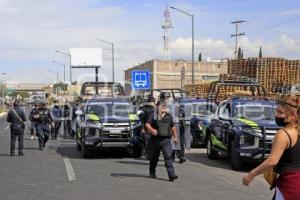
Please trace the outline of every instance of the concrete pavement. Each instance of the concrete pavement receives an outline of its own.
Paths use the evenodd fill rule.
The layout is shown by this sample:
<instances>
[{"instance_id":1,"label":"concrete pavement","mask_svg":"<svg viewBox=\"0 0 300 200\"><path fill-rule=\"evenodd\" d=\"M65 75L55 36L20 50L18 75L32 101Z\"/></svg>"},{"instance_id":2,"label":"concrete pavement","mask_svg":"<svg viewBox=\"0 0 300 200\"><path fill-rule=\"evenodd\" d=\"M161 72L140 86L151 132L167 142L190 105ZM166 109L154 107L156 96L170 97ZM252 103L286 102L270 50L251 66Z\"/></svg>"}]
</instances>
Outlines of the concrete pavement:
<instances>
[{"instance_id":1,"label":"concrete pavement","mask_svg":"<svg viewBox=\"0 0 300 200\"><path fill-rule=\"evenodd\" d=\"M47 147L44 151L38 151L38 140L29 140L29 129L26 130L24 157L9 157L9 129L4 129L8 126L3 117L0 121L0 189L1 199L6 200L15 200L19 199L34 200L61 200L90 200L107 199L111 200L126 199L136 200L177 199L198 199L208 200L213 199L227 200L244 199L242 200L263 199L271 199L272 194L264 180L260 177L255 180L250 187L243 186L241 182L242 177L245 172L236 172L231 170L229 161L225 160L211 161L206 158L205 149L195 149L188 153L189 162L182 164L175 163L175 169L179 179L172 183L168 181L168 178L162 160L159 164L157 171L158 179L154 179L148 178L148 161L141 159L134 159L126 157L126 154L121 152L96 152L99 154L92 159L82 159L79 152L76 149L75 142L69 139L55 140L50 140ZM72 168L75 179L70 178L70 167Z\"/></svg>"}]
</instances>

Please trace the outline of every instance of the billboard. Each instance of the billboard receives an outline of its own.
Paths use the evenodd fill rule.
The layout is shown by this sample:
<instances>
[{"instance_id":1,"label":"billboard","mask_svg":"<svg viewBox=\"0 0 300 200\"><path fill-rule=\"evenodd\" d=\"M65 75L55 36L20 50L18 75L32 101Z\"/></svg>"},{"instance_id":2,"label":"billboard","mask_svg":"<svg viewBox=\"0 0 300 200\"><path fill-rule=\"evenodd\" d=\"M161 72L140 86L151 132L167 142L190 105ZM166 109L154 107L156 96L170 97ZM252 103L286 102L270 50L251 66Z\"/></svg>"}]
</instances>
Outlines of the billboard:
<instances>
[{"instance_id":1,"label":"billboard","mask_svg":"<svg viewBox=\"0 0 300 200\"><path fill-rule=\"evenodd\" d=\"M71 58L71 66L74 67L98 67L102 66L102 49L100 48L70 48L69 51Z\"/></svg>"}]
</instances>

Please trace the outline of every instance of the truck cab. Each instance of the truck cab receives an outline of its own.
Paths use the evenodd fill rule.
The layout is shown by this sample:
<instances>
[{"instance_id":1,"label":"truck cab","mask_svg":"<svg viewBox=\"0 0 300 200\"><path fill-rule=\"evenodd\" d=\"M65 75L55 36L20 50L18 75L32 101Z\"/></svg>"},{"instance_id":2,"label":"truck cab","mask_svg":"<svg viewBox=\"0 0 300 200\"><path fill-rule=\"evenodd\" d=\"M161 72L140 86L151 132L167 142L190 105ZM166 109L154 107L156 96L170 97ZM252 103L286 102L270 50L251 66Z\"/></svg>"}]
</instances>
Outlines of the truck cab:
<instances>
[{"instance_id":1,"label":"truck cab","mask_svg":"<svg viewBox=\"0 0 300 200\"><path fill-rule=\"evenodd\" d=\"M265 159L270 153L273 139L276 133L279 128L275 122L275 111L277 104L273 101L264 98L242 97L233 97L231 99L221 102L215 115L211 120L206 132L208 136L207 147L207 155L209 159L217 159L220 153L230 157L231 161L231 165L233 169L240 170L245 162L259 162Z\"/></svg>"},{"instance_id":2,"label":"truck cab","mask_svg":"<svg viewBox=\"0 0 300 200\"><path fill-rule=\"evenodd\" d=\"M125 96L125 92L123 87L120 83L112 82L86 82L82 85L80 95L80 97L84 100L90 99L94 96L111 97L120 97Z\"/></svg>"}]
</instances>

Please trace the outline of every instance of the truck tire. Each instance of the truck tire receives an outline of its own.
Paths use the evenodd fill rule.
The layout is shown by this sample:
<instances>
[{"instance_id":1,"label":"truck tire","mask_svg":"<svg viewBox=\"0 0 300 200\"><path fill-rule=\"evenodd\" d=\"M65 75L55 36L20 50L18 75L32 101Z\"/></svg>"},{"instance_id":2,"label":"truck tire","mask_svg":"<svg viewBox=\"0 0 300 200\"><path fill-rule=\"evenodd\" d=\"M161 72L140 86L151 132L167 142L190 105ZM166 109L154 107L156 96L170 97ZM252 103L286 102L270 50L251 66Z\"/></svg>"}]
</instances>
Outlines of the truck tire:
<instances>
[{"instance_id":1,"label":"truck tire","mask_svg":"<svg viewBox=\"0 0 300 200\"><path fill-rule=\"evenodd\" d=\"M78 151L82 151L82 146L77 142L76 146Z\"/></svg>"},{"instance_id":2,"label":"truck tire","mask_svg":"<svg viewBox=\"0 0 300 200\"><path fill-rule=\"evenodd\" d=\"M235 143L233 140L231 143L231 166L233 170L239 170L243 167L242 166L243 163L241 158L237 153L235 147Z\"/></svg>"},{"instance_id":3,"label":"truck tire","mask_svg":"<svg viewBox=\"0 0 300 200\"><path fill-rule=\"evenodd\" d=\"M81 154L83 158L89 158L90 156L90 152L88 148L84 143L84 141L82 141L81 148Z\"/></svg>"},{"instance_id":4,"label":"truck tire","mask_svg":"<svg viewBox=\"0 0 300 200\"><path fill-rule=\"evenodd\" d=\"M207 152L207 156L210 160L214 160L218 158L218 152L212 148L212 142L210 136L208 136L207 143L207 148L206 146Z\"/></svg>"}]
</instances>

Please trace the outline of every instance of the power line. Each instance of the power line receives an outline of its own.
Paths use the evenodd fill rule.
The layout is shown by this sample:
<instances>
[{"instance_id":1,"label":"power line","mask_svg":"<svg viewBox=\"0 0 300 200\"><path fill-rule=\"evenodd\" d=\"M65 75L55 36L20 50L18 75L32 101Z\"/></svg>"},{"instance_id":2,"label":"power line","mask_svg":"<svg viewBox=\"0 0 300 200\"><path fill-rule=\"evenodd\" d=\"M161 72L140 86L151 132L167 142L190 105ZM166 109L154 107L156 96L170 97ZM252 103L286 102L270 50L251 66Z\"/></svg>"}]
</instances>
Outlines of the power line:
<instances>
[{"instance_id":1,"label":"power line","mask_svg":"<svg viewBox=\"0 0 300 200\"><path fill-rule=\"evenodd\" d=\"M284 21L280 23L275 24L264 27L250 32L251 33L259 32L262 31L270 29L283 25L294 22L300 20L300 17L296 17L298 18L294 18L289 20Z\"/></svg>"}]
</instances>

